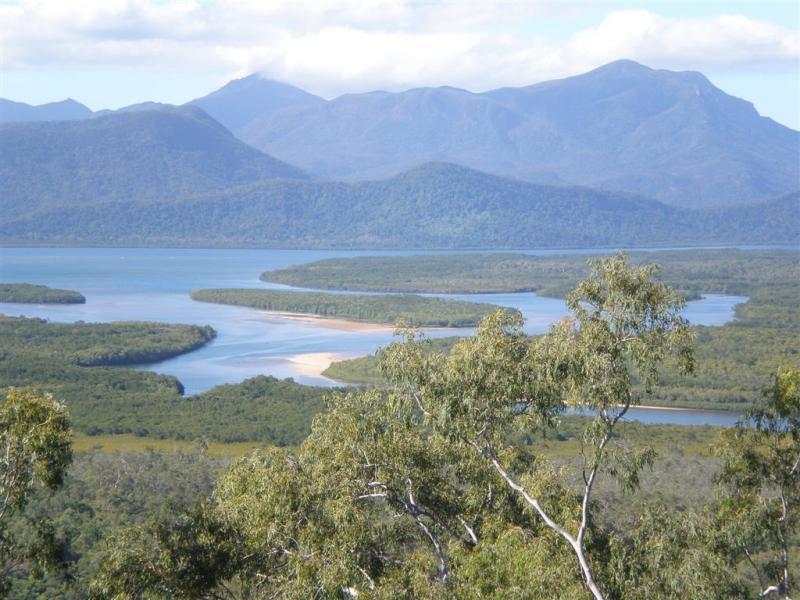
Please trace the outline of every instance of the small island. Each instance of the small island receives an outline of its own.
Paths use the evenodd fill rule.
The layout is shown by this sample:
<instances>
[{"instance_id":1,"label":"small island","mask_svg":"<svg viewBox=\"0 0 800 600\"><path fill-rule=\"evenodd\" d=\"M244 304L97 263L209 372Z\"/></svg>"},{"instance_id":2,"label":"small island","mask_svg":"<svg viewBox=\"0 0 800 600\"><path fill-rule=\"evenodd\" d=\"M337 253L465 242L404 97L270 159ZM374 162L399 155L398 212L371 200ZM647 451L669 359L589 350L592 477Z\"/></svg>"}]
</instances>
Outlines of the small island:
<instances>
[{"instance_id":1,"label":"small island","mask_svg":"<svg viewBox=\"0 0 800 600\"><path fill-rule=\"evenodd\" d=\"M389 325L405 325L417 327L471 327L476 325L483 317L500 308L495 305L413 295L371 295L329 294L313 292L284 291L249 289L205 289L193 291L190 296L197 301L250 307L262 310L302 316L310 316Z\"/></svg>"},{"instance_id":2,"label":"small island","mask_svg":"<svg viewBox=\"0 0 800 600\"><path fill-rule=\"evenodd\" d=\"M8 356L25 355L26 359L55 370L60 363L84 367L137 365L162 361L199 348L214 339L216 332L209 326L204 326L137 321L121 321L106 323L51 323L43 319L0 315L0 346ZM0 380L9 380L3 378L0 371ZM27 363L23 370L28 370Z\"/></svg>"},{"instance_id":3,"label":"small island","mask_svg":"<svg viewBox=\"0 0 800 600\"><path fill-rule=\"evenodd\" d=\"M53 288L47 286L24 283L0 283L0 302L9 303L54 304L83 304L87 301L84 296L76 291Z\"/></svg>"},{"instance_id":4,"label":"small island","mask_svg":"<svg viewBox=\"0 0 800 600\"><path fill-rule=\"evenodd\" d=\"M572 255L550 255L540 256L505 253L477 253L398 256L367 256L327 259L266 272L260 276L263 281L305 288L362 292L466 294L471 293L510 293L533 292L540 296L564 298L577 282L588 274L590 260L595 260L600 256ZM798 280L797 253L786 251L750 251L706 249L689 252L669 251L631 253L630 259L635 265L656 263L662 266L661 276L666 283L683 293L687 300L695 300L708 293L747 295L780 281L783 286Z\"/></svg>"}]
</instances>

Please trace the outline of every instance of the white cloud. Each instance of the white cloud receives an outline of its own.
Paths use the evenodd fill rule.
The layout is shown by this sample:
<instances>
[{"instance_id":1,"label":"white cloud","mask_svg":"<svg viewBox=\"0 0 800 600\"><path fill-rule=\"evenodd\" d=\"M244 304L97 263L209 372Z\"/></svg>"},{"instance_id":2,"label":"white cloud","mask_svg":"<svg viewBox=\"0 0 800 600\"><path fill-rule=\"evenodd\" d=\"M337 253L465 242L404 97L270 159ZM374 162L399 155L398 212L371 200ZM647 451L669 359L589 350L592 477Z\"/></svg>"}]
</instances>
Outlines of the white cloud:
<instances>
[{"instance_id":1,"label":"white cloud","mask_svg":"<svg viewBox=\"0 0 800 600\"><path fill-rule=\"evenodd\" d=\"M798 33L771 23L734 15L724 15L700 18L666 18L645 10L631 10L610 13L598 27L580 32L572 37L564 50L567 57L590 56L603 61L624 55L651 63L667 62L671 64L732 65L764 61L796 61L798 57Z\"/></svg>"},{"instance_id":2,"label":"white cloud","mask_svg":"<svg viewBox=\"0 0 800 600\"><path fill-rule=\"evenodd\" d=\"M64 66L133 66L143 69L223 69L233 76L258 71L326 95L377 88L399 89L407 86L449 84L480 90L502 85L521 85L545 79L577 73L619 58L631 58L653 66L696 69L747 64L794 64L798 62L798 31L740 15L687 18L665 17L646 10L622 10L609 13L598 25L555 40L528 33L520 25L578 8L551 0L316 0L312 2L287 2L283 0L22 0L17 4L0 4L0 55L6 69Z\"/></svg>"}]
</instances>

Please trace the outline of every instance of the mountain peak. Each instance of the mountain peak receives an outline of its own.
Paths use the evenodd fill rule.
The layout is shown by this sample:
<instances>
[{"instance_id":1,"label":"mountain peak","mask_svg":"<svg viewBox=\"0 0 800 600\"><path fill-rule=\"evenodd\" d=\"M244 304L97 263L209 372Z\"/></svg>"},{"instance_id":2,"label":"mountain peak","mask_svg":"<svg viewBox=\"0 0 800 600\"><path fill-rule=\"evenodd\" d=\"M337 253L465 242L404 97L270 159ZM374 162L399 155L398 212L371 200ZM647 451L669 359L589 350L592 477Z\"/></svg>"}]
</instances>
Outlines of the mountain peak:
<instances>
[{"instance_id":1,"label":"mountain peak","mask_svg":"<svg viewBox=\"0 0 800 600\"><path fill-rule=\"evenodd\" d=\"M71 98L39 105L32 105L0 98L0 123L40 121L75 120L90 118L94 113L87 107Z\"/></svg>"},{"instance_id":2,"label":"mountain peak","mask_svg":"<svg viewBox=\"0 0 800 600\"><path fill-rule=\"evenodd\" d=\"M629 73L634 72L651 72L655 70L631 59L618 59L589 71L589 73L596 72L625 72Z\"/></svg>"},{"instance_id":3,"label":"mountain peak","mask_svg":"<svg viewBox=\"0 0 800 600\"><path fill-rule=\"evenodd\" d=\"M431 160L456 163L488 172L522 179L595 187L649 196L680 206L699 207L734 204L777 195L798 187L797 133L760 117L750 103L724 93L698 72L654 69L631 60L619 60L579 75L518 88L505 88L476 94L445 87L340 96L329 103L284 110L254 122L236 132L244 140L291 163L325 177L363 179L390 176ZM411 171L416 177L431 171Z\"/></svg>"},{"instance_id":4,"label":"mountain peak","mask_svg":"<svg viewBox=\"0 0 800 600\"><path fill-rule=\"evenodd\" d=\"M229 129L234 130L242 127L253 120L280 109L293 106L323 103L323 99L289 84L265 78L261 74L256 73L230 81L217 91L187 103L201 108Z\"/></svg>"},{"instance_id":5,"label":"mountain peak","mask_svg":"<svg viewBox=\"0 0 800 600\"><path fill-rule=\"evenodd\" d=\"M219 93L225 91L232 91L257 87L265 88L272 87L285 87L294 88L289 84L267 78L259 73L253 73L249 75L229 81L213 94Z\"/></svg>"}]
</instances>

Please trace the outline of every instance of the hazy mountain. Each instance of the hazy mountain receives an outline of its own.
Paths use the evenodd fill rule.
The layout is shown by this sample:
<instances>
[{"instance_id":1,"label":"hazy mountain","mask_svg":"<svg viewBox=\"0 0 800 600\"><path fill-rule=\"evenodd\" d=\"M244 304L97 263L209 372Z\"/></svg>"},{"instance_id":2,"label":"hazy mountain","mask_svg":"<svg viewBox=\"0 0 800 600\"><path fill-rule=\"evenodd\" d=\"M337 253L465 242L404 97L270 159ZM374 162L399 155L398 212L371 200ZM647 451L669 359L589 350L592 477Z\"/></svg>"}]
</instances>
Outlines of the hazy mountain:
<instances>
[{"instance_id":1,"label":"hazy mountain","mask_svg":"<svg viewBox=\"0 0 800 600\"><path fill-rule=\"evenodd\" d=\"M149 101L128 105L114 110L107 109L99 110L94 113L95 116L101 116L111 114L117 112L135 112L147 110L168 110L176 108L175 105L164 103Z\"/></svg>"},{"instance_id":2,"label":"hazy mountain","mask_svg":"<svg viewBox=\"0 0 800 600\"><path fill-rule=\"evenodd\" d=\"M35 106L0 98L0 123L40 121L73 120L87 119L93 115L90 109L77 101L70 99Z\"/></svg>"},{"instance_id":3,"label":"hazy mountain","mask_svg":"<svg viewBox=\"0 0 800 600\"><path fill-rule=\"evenodd\" d=\"M220 89L204 97L194 100L188 103L201 108L226 127L233 130L243 127L255 119L265 117L281 109L297 106L313 106L323 104L323 99L290 85L266 79L255 74L244 78L232 81Z\"/></svg>"},{"instance_id":4,"label":"hazy mountain","mask_svg":"<svg viewBox=\"0 0 800 600\"><path fill-rule=\"evenodd\" d=\"M13 123L0 126L0 143L3 159L0 163L0 208L10 216L52 206L71 207L115 200L135 200L181 198L267 178L306 178L302 172L243 143L196 106L112 113L80 121Z\"/></svg>"},{"instance_id":5,"label":"hazy mountain","mask_svg":"<svg viewBox=\"0 0 800 600\"><path fill-rule=\"evenodd\" d=\"M271 180L200 195L173 196L162 201L126 201L64 205L17 216L4 210L0 215L0 241L7 243L50 243L183 246L342 247L369 248L409 247L418 248L494 248L647 246L678 244L797 242L800 234L800 194L750 207L695 211L668 206L645 198L578 187L548 186L495 176L449 164L429 164L383 181L350 182Z\"/></svg>"},{"instance_id":6,"label":"hazy mountain","mask_svg":"<svg viewBox=\"0 0 800 600\"><path fill-rule=\"evenodd\" d=\"M249 78L232 83L198 103L214 98L220 105L211 112L247 142L279 158L323 176L359 179L387 176L428 161L449 161L491 172L547 182L564 182L643 194L680 206L702 207L740 203L790 192L800 187L800 133L760 116L750 103L723 93L699 73L654 70L630 61L618 61L582 75L520 88L506 88L478 94L450 87L414 89L398 93L380 92L350 94L328 101L288 102L284 107L261 101L266 108L260 113L258 102L250 102L250 88L271 89L276 83Z\"/></svg>"}]
</instances>

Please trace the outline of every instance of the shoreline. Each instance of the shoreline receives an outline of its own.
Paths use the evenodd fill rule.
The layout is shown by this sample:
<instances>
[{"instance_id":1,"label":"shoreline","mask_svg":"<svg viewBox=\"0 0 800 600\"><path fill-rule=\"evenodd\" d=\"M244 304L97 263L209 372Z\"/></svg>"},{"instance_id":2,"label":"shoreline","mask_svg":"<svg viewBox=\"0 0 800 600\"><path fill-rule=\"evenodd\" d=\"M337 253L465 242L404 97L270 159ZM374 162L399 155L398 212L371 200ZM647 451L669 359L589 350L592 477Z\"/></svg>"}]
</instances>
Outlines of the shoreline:
<instances>
[{"instance_id":1,"label":"shoreline","mask_svg":"<svg viewBox=\"0 0 800 600\"><path fill-rule=\"evenodd\" d=\"M327 317L303 313L298 313L279 311L272 311L255 309L258 314L268 319L282 319L307 323L312 325L350 332L393 332L395 327L387 324L356 321L349 320L333 317Z\"/></svg>"},{"instance_id":2,"label":"shoreline","mask_svg":"<svg viewBox=\"0 0 800 600\"><path fill-rule=\"evenodd\" d=\"M339 380L323 374L333 363L356 358L363 358L370 355L359 355L342 352L323 352L319 353L298 354L287 358L290 362L298 367L298 371L305 375L323 377L340 385L350 387L359 387L370 384L364 382ZM628 411L638 409L671 412L689 412L718 413L722 415L741 415L742 411L720 408L704 408L672 406L642 405L631 405ZM305 357L312 360L300 360Z\"/></svg>"},{"instance_id":3,"label":"shoreline","mask_svg":"<svg viewBox=\"0 0 800 600\"><path fill-rule=\"evenodd\" d=\"M313 377L324 377L332 381L337 381L321 374L334 362L344 360L350 357L346 352L316 352L314 353L304 353L287 356L286 360L291 363L296 371L303 375Z\"/></svg>"},{"instance_id":4,"label":"shoreline","mask_svg":"<svg viewBox=\"0 0 800 600\"><path fill-rule=\"evenodd\" d=\"M705 408L687 407L667 406L645 405L632 405L629 409L641 409L663 411L669 411L686 412L690 411L705 412L712 412L724 414L742 414L738 411L718 408Z\"/></svg>"},{"instance_id":5,"label":"shoreline","mask_svg":"<svg viewBox=\"0 0 800 600\"><path fill-rule=\"evenodd\" d=\"M347 332L386 333L393 333L397 330L397 326L383 323L350 320L333 317L328 317L303 313L297 313L281 311L271 311L259 309L252 309L265 318L284 319L303 322L308 324ZM475 327L420 327L412 329L421 332L457 332L475 329Z\"/></svg>"}]
</instances>

